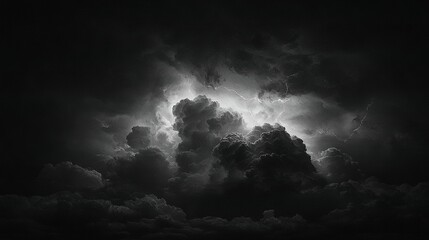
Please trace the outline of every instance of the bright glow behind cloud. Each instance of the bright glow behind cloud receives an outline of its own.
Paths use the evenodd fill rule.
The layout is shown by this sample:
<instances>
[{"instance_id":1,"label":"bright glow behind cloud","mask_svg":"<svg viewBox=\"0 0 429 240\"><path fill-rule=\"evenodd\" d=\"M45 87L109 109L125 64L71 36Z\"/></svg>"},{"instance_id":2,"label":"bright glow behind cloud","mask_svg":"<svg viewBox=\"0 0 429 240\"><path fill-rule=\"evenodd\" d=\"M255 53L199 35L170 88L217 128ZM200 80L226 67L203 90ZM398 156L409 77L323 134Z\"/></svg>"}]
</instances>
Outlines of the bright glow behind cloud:
<instances>
[{"instance_id":1,"label":"bright glow behind cloud","mask_svg":"<svg viewBox=\"0 0 429 240\"><path fill-rule=\"evenodd\" d=\"M172 109L175 104L181 100L187 98L192 99L199 95L205 95L213 100L218 102L222 108L232 110L241 114L249 131L255 126L267 123L273 124L279 123L286 127L289 134L300 136L300 127L287 121L287 119L293 117L298 111L296 106L299 105L299 98L294 96L285 100L274 100L260 99L257 97L258 89L247 89L240 91L234 83L234 81L227 81L222 86L215 89L205 87L192 76L182 76L184 80L179 83L168 87L163 91L168 101L161 103L158 107L158 117L164 124L172 126L174 122L174 117L172 113ZM287 109L295 109L293 112ZM171 136L176 133L170 133Z\"/></svg>"},{"instance_id":2,"label":"bright glow behind cloud","mask_svg":"<svg viewBox=\"0 0 429 240\"><path fill-rule=\"evenodd\" d=\"M307 146L309 154L315 158L320 150L317 146L321 136L330 136L336 138L341 141L347 137L356 126L354 120L358 114L352 112L348 112L343 109L334 102L327 99L323 99L312 94L293 96L283 99L273 96L269 98L257 98L260 88L257 82L257 76L243 76L224 69L222 75L225 78L220 87L214 88L209 88L203 85L192 75L180 75L181 80L170 85L163 90L167 101L161 102L157 108L157 116L159 123L157 127L157 131L162 131L168 135L170 141L176 144L180 141L176 131L172 128L175 120L172 110L173 106L181 100L186 98L193 99L199 95L205 95L209 98L219 103L221 108L228 110L232 110L241 114L245 123L246 128L249 132L254 126L262 125L265 123L273 124L278 123L284 126L290 135L295 135L302 139Z\"/></svg>"}]
</instances>

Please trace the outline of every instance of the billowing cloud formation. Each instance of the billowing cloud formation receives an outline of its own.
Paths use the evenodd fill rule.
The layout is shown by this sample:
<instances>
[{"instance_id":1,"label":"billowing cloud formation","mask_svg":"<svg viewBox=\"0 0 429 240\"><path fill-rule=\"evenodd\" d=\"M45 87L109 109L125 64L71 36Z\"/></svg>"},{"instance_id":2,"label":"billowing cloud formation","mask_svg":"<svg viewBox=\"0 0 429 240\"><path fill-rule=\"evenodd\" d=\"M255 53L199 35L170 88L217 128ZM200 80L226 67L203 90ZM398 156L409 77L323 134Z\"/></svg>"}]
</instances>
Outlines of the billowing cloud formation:
<instances>
[{"instance_id":1,"label":"billowing cloud formation","mask_svg":"<svg viewBox=\"0 0 429 240\"><path fill-rule=\"evenodd\" d=\"M261 126L257 126L253 127L252 131L248 133L247 137L249 141L253 143L261 137L263 133L269 132L274 130L278 130L283 131L286 129L278 124L272 125L267 123Z\"/></svg>"},{"instance_id":2,"label":"billowing cloud formation","mask_svg":"<svg viewBox=\"0 0 429 240\"><path fill-rule=\"evenodd\" d=\"M232 172L236 175L238 170L246 175L246 179L257 187L265 190L271 191L279 187L285 191L294 189L297 190L316 184L317 180L313 179L315 176L315 169L312 164L309 156L306 152L306 148L301 139L289 135L281 125L272 126L266 123L263 127L257 126L247 135L248 139L238 135L229 135L222 139L220 143L214 148L214 155L220 159L220 165L224 167L228 172ZM251 141L257 138L256 142Z\"/></svg>"},{"instance_id":3,"label":"billowing cloud formation","mask_svg":"<svg viewBox=\"0 0 429 240\"><path fill-rule=\"evenodd\" d=\"M182 141L178 144L176 159L179 169L179 175L171 183L182 185L184 189L191 189L200 188L209 182L209 172L214 161L212 154L212 149L226 133L233 132L243 132L243 120L239 114L222 109L217 102L213 101L205 96L199 96L192 100L186 99L182 100L173 107L173 113L175 117L174 129L177 130Z\"/></svg>"},{"instance_id":4,"label":"billowing cloud formation","mask_svg":"<svg viewBox=\"0 0 429 240\"><path fill-rule=\"evenodd\" d=\"M211 119L217 118L219 105L217 102L211 100L204 96L199 96L193 100L186 99L182 100L173 107L173 113L176 118L174 125L174 129L177 130L182 141L179 145L179 150L195 150L213 145L210 141L214 140L209 128L207 121Z\"/></svg>"},{"instance_id":5,"label":"billowing cloud formation","mask_svg":"<svg viewBox=\"0 0 429 240\"><path fill-rule=\"evenodd\" d=\"M78 165L76 165L70 162L64 162L54 165L48 164L42 169L38 177L39 182L43 187L43 189L49 189L54 191L65 190L96 190L102 188L105 184L104 180L101 174L94 170L89 170Z\"/></svg>"},{"instance_id":6,"label":"billowing cloud formation","mask_svg":"<svg viewBox=\"0 0 429 240\"><path fill-rule=\"evenodd\" d=\"M177 176L171 179L169 191L176 192L175 197L177 203L187 211L191 211L193 216L198 216L215 213L220 216L232 216L246 213L251 216L255 216L265 209L270 207L283 212L288 211L293 207L279 203L292 195L319 185L323 185L323 180L318 176L309 156L306 152L306 148L301 139L289 135L282 126L265 124L264 126L257 126L247 135L236 133L229 134L222 138L216 138L214 133L207 129L203 132L205 137L210 136L218 142L216 146L206 144L186 151L180 151L180 144L176 158L179 169ZM219 202L225 202L221 205L211 204L202 204L206 202ZM265 198L266 193L273 198ZM209 111L200 111L201 114ZM253 143L250 139L256 139Z\"/></svg>"},{"instance_id":7,"label":"billowing cloud formation","mask_svg":"<svg viewBox=\"0 0 429 240\"><path fill-rule=\"evenodd\" d=\"M321 158L320 158L313 162L315 165L319 173L323 175L331 182L341 182L349 180L357 180L362 177L362 173L361 173L357 162L354 162L350 156L342 152L336 148L330 148L321 152Z\"/></svg>"},{"instance_id":8,"label":"billowing cloud formation","mask_svg":"<svg viewBox=\"0 0 429 240\"><path fill-rule=\"evenodd\" d=\"M126 140L127 138L127 143L131 148L139 150L139 149L143 149L148 147L150 143L150 128L146 127L138 126L134 126L136 127L133 127L131 132L127 135Z\"/></svg>"},{"instance_id":9,"label":"billowing cloud formation","mask_svg":"<svg viewBox=\"0 0 429 240\"><path fill-rule=\"evenodd\" d=\"M228 171L228 177L244 177L245 171L249 169L251 163L254 159L253 153L246 139L242 135L238 134L229 134L221 139L219 144L216 145L213 150L213 155L219 159L219 164Z\"/></svg>"},{"instance_id":10,"label":"billowing cloud formation","mask_svg":"<svg viewBox=\"0 0 429 240\"><path fill-rule=\"evenodd\" d=\"M174 182L180 181L197 180L196 185L203 185L213 180L222 178L222 170L229 177L247 179L255 184L260 184L262 188L269 188L277 184L285 187L289 184L300 189L302 185L308 184L311 180L315 170L310 161L310 157L306 152L306 148L301 139L289 135L282 126L265 124L254 128L247 136L248 140L239 133L243 133L242 120L239 114L220 109L218 103L211 100L204 96L199 96L192 100L186 99L181 101L172 108L176 119L174 126L182 140L178 147L176 159L179 169L179 176ZM218 163L214 157L220 160ZM234 134L225 133L238 132ZM188 181L185 185L191 184Z\"/></svg>"}]
</instances>

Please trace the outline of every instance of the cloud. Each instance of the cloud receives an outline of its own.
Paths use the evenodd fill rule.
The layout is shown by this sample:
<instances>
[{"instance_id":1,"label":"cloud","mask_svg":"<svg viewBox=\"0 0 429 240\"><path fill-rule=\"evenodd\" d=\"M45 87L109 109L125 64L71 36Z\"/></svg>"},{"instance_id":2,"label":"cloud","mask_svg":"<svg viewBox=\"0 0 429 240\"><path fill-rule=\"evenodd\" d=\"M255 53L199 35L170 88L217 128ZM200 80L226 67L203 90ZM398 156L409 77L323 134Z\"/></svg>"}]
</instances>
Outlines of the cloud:
<instances>
[{"instance_id":1,"label":"cloud","mask_svg":"<svg viewBox=\"0 0 429 240\"><path fill-rule=\"evenodd\" d=\"M238 134L229 134L220 140L220 142L214 147L213 152L213 156L219 158L219 164L227 170L229 177L233 177L237 174L239 175L234 177L244 177L244 172L250 168L250 164L253 160L253 153L247 141L242 135Z\"/></svg>"},{"instance_id":2,"label":"cloud","mask_svg":"<svg viewBox=\"0 0 429 240\"><path fill-rule=\"evenodd\" d=\"M211 100L204 96L198 96L193 100L185 99L173 106L173 113L175 117L174 129L177 130L182 141L179 145L178 150L195 150L208 144L208 146L212 145L211 141L214 141L213 136L209 131L209 126L206 122L210 119L216 118L219 105L217 102Z\"/></svg>"},{"instance_id":3,"label":"cloud","mask_svg":"<svg viewBox=\"0 0 429 240\"><path fill-rule=\"evenodd\" d=\"M219 140L218 144L213 147L203 161L199 152L189 151L183 151L178 154L176 159L180 170L176 176L170 180L170 191L176 192L175 198L181 207L186 211L192 211L194 217L206 214L215 214L229 217L246 213L252 216L262 209L270 207L283 212L289 211L294 208L278 202L284 201L290 201L291 196L305 190L318 186L323 186L324 182L317 174L310 157L306 152L306 148L301 139L289 135L282 126L265 124L254 128L250 135L244 136L239 133L229 134ZM219 201L224 202L223 207L212 204ZM247 139L257 138L253 143ZM269 198L262 197L266 195L272 196ZM208 201L210 204L203 204Z\"/></svg>"},{"instance_id":4,"label":"cloud","mask_svg":"<svg viewBox=\"0 0 429 240\"><path fill-rule=\"evenodd\" d=\"M262 86L260 92L258 93L258 97L263 99L264 95L272 93L277 95L277 96L281 98L285 98L288 97L289 93L289 88L287 84L287 83L284 82L279 80L280 81L272 81Z\"/></svg>"},{"instance_id":5,"label":"cloud","mask_svg":"<svg viewBox=\"0 0 429 240\"><path fill-rule=\"evenodd\" d=\"M188 99L184 99L173 106L173 113L175 117L174 129L178 131L179 136L182 140L177 147L176 161L179 171L177 176L171 180L172 187L177 190L182 189L201 189L208 183L210 176L209 176L214 160L212 153L213 148L220 140L224 136L230 132L241 132L244 130L242 117L237 113L222 109L216 101L213 101L205 96L200 95L192 100Z\"/></svg>"},{"instance_id":6,"label":"cloud","mask_svg":"<svg viewBox=\"0 0 429 240\"><path fill-rule=\"evenodd\" d=\"M94 170L89 170L78 165L76 165L70 162L63 162L55 165L49 164L45 165L39 174L38 179L40 186L43 190L52 190L56 191L63 190L96 190L101 188L105 186L105 181L100 173Z\"/></svg>"},{"instance_id":7,"label":"cloud","mask_svg":"<svg viewBox=\"0 0 429 240\"><path fill-rule=\"evenodd\" d=\"M147 149L140 150L136 155L129 158L122 158L117 161L115 168L117 175L117 179L114 179L118 184L123 183L127 183L137 187L141 190L147 192L160 192L166 185L172 173L169 163L162 152L156 148L145 148Z\"/></svg>"},{"instance_id":8,"label":"cloud","mask_svg":"<svg viewBox=\"0 0 429 240\"><path fill-rule=\"evenodd\" d=\"M67 192L60 192L46 196L35 196L27 197L15 195L0 195L0 228L5 236L16 237L26 234L41 237L54 234L59 237L72 232L77 236L92 234L111 238L124 237L144 238L156 237L208 238L234 238L239 237L283 239L289 237L307 238L315 235L325 239L339 234L343 236L421 236L426 219L429 213L427 206L429 184L425 182L415 185L391 185L382 183L372 177L361 182L349 181L318 187L297 195L291 195L287 198L281 199L280 203L294 209L297 213L275 216L279 211L271 209L260 211L252 217L248 215L236 215L230 218L224 218L214 215L207 215L195 218L187 216L183 210L163 198L150 194L137 197L129 196L124 199L110 200L91 195ZM310 218L301 216L302 210L323 207L327 199L332 204L328 210ZM296 198L298 208L291 202L291 198ZM239 202L242 206L252 199ZM221 207L225 208L229 202L224 201ZM333 196L338 197L336 204ZM207 200L204 205L210 205ZM256 207L254 201L251 206ZM325 197L332 194L331 198Z\"/></svg>"},{"instance_id":9,"label":"cloud","mask_svg":"<svg viewBox=\"0 0 429 240\"><path fill-rule=\"evenodd\" d=\"M253 143L254 142L260 138L263 133L269 132L277 129L280 130L285 130L285 128L278 124L270 125L272 124L265 123L265 124L261 126L257 126L253 127L252 131L248 133L247 137L249 141Z\"/></svg>"},{"instance_id":10,"label":"cloud","mask_svg":"<svg viewBox=\"0 0 429 240\"><path fill-rule=\"evenodd\" d=\"M137 150L147 148L150 144L150 128L148 127L138 126L134 126L131 132L126 136L127 143L130 147Z\"/></svg>"},{"instance_id":11,"label":"cloud","mask_svg":"<svg viewBox=\"0 0 429 240\"><path fill-rule=\"evenodd\" d=\"M186 221L186 215L183 210L174 206L168 205L165 200L154 195L150 194L145 196L142 198L137 198L132 200L124 201L124 205L130 209L136 212L141 216L146 218L165 217L170 218L177 221Z\"/></svg>"},{"instance_id":12,"label":"cloud","mask_svg":"<svg viewBox=\"0 0 429 240\"><path fill-rule=\"evenodd\" d=\"M213 118L207 120L207 124L209 125L209 131L213 132L217 135L220 136L224 136L229 133L237 132L241 132L245 130L244 129L243 127L244 123L243 119L240 115L240 114L236 112L225 111L221 113L220 112L220 116Z\"/></svg>"},{"instance_id":13,"label":"cloud","mask_svg":"<svg viewBox=\"0 0 429 240\"><path fill-rule=\"evenodd\" d=\"M229 220L217 217L208 216L203 218L198 218L190 220L190 225L208 231L213 231L217 234L231 237L235 234L249 235L256 234L256 236L269 236L273 237L279 234L279 235L291 233L305 227L307 222L299 214L292 217L276 217L273 210L267 210L263 212L263 217L257 220L247 217L236 217Z\"/></svg>"},{"instance_id":14,"label":"cloud","mask_svg":"<svg viewBox=\"0 0 429 240\"><path fill-rule=\"evenodd\" d=\"M331 182L341 182L349 180L359 180L362 176L358 163L353 161L351 157L343 152L336 148L330 148L321 152L321 157L313 162L315 165L319 173L323 175Z\"/></svg>"},{"instance_id":15,"label":"cloud","mask_svg":"<svg viewBox=\"0 0 429 240\"><path fill-rule=\"evenodd\" d=\"M17 238L23 234L41 238L54 235L59 238L72 235L78 237L87 237L93 234L110 238L114 238L124 234L135 234L142 236L156 232L161 233L166 232L168 228L180 229L182 225L186 224L186 215L182 210L176 207L169 205L165 200L154 195L148 195L138 198L134 198L114 203L112 201L99 198L89 198L77 193L73 193L65 191L46 196L37 196L27 197L15 195L0 195L0 226L3 236L8 237Z\"/></svg>"},{"instance_id":16,"label":"cloud","mask_svg":"<svg viewBox=\"0 0 429 240\"><path fill-rule=\"evenodd\" d=\"M249 140L260 134L260 137L251 146L256 156L255 161L252 162L251 167L247 173L248 177L257 182L264 188L270 188L280 184L280 186L288 186L298 190L316 184L318 180L314 179L316 170L311 162L311 158L306 152L306 147L302 140L295 136L291 136L285 131L284 127L278 126L265 125L262 127L255 127L249 136Z\"/></svg>"}]
</instances>

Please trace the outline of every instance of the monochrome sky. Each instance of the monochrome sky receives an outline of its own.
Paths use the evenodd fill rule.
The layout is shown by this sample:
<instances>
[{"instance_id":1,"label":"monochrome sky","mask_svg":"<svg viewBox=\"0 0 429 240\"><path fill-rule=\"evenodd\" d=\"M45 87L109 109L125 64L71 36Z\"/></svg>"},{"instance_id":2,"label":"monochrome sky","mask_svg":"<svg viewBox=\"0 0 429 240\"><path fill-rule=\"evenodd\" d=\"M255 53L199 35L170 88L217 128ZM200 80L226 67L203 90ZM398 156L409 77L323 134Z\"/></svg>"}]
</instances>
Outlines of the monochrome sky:
<instances>
[{"instance_id":1,"label":"monochrome sky","mask_svg":"<svg viewBox=\"0 0 429 240\"><path fill-rule=\"evenodd\" d=\"M22 6L2 3L2 54L1 109L3 122L0 171L0 236L17 238L35 235L62 239L69 236L110 238L186 238L251 237L292 238L331 237L382 238L417 237L427 234L423 228L428 222L429 179L426 147L427 143L426 69L428 26L427 8L416 4L401 2L358 3L353 4L337 2L307 3L221 1L144 1L137 3L98 4L34 3Z\"/></svg>"}]
</instances>

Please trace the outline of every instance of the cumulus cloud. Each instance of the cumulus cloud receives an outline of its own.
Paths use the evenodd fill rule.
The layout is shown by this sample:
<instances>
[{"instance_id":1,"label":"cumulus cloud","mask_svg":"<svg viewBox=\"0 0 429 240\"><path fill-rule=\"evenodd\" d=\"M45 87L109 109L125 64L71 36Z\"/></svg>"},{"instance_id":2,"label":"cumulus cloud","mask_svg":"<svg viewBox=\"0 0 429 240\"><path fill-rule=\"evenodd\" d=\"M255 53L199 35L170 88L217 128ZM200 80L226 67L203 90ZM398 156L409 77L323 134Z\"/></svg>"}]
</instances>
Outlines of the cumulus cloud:
<instances>
[{"instance_id":1,"label":"cumulus cloud","mask_svg":"<svg viewBox=\"0 0 429 240\"><path fill-rule=\"evenodd\" d=\"M176 118L174 126L182 140L177 149L176 158L178 169L174 177L169 180L169 194L173 194L174 198L185 211L192 209L193 214L197 215L210 212L215 212L220 207L212 206L206 206L202 203L211 198L228 202L227 209L239 209L235 203L253 198L252 202L256 201L265 193L277 196L280 200L289 194L323 184L323 180L316 175L316 171L307 152L306 146L300 138L290 135L283 126L266 124L262 126L255 126L246 136L242 126L243 122L238 114L222 109L219 104L204 96L199 96L192 100L186 99L182 100L173 107L173 112ZM273 204L272 199L263 199L251 214L265 207L273 206L282 209L278 204ZM245 213L252 205L245 205L236 214ZM223 210L218 214L225 216Z\"/></svg>"},{"instance_id":2,"label":"cumulus cloud","mask_svg":"<svg viewBox=\"0 0 429 240\"><path fill-rule=\"evenodd\" d=\"M221 112L219 116L215 118L212 118L207 120L207 124L209 125L209 130L219 136L224 136L229 133L237 132L241 132L245 129L243 129L243 125L244 123L242 118L239 113L235 112L226 111L222 112Z\"/></svg>"},{"instance_id":3,"label":"cumulus cloud","mask_svg":"<svg viewBox=\"0 0 429 240\"><path fill-rule=\"evenodd\" d=\"M127 143L130 147L137 150L147 148L150 144L150 127L136 126L134 127L133 127L131 132L126 136Z\"/></svg>"},{"instance_id":4,"label":"cumulus cloud","mask_svg":"<svg viewBox=\"0 0 429 240\"><path fill-rule=\"evenodd\" d=\"M260 137L250 145L255 155L255 159L252 163L247 175L248 177L262 185L259 187L268 188L281 185L280 186L292 188L297 190L302 188L311 186L317 183L315 176L315 169L311 162L311 158L306 152L306 147L302 140L294 136L289 135L282 126L278 125L274 126L267 124L261 127L256 126L248 136L250 141L259 136Z\"/></svg>"},{"instance_id":5,"label":"cumulus cloud","mask_svg":"<svg viewBox=\"0 0 429 240\"><path fill-rule=\"evenodd\" d=\"M323 185L324 181L318 176L309 156L306 152L306 148L301 139L289 135L282 126L265 124L254 128L250 135L244 136L239 133L232 133L218 140L219 142L207 156L209 162L202 161L197 152L183 151L177 155L176 160L181 170L177 176L170 181L171 190L193 189L193 195L179 195L179 202L183 201L180 206L187 210L192 209L193 214L197 216L201 214L211 214L215 213L221 216L234 216L230 214L242 214L246 212L252 216L263 208L272 207L283 211L286 209L290 210L290 206L278 204L282 199L286 200L292 195L313 187ZM222 207L211 204L203 204L203 202L216 202L223 201ZM264 194L267 194L274 198L263 198ZM252 138L256 140L250 142Z\"/></svg>"},{"instance_id":6,"label":"cumulus cloud","mask_svg":"<svg viewBox=\"0 0 429 240\"><path fill-rule=\"evenodd\" d=\"M249 141L253 143L254 142L261 137L262 134L268 132L275 130L285 130L285 128L277 123L273 125L266 123L261 126L257 126L253 127L252 131L247 134L247 137Z\"/></svg>"},{"instance_id":7,"label":"cumulus cloud","mask_svg":"<svg viewBox=\"0 0 429 240\"><path fill-rule=\"evenodd\" d=\"M253 153L249 145L249 144L243 136L239 134L230 134L221 139L221 141L213 148L213 155L220 160L219 164L227 170L230 177L234 177L235 174L243 175L244 172L250 168L250 164L253 160Z\"/></svg>"},{"instance_id":8,"label":"cumulus cloud","mask_svg":"<svg viewBox=\"0 0 429 240\"><path fill-rule=\"evenodd\" d=\"M362 176L358 163L353 161L351 157L340 150L336 148L330 148L321 152L321 157L313 162L315 165L319 173L323 175L331 182L341 182L346 181L351 179L356 180L360 179Z\"/></svg>"},{"instance_id":9,"label":"cumulus cloud","mask_svg":"<svg viewBox=\"0 0 429 240\"><path fill-rule=\"evenodd\" d=\"M101 188L105 185L105 181L100 173L94 170L89 170L78 165L76 165L70 162L64 162L54 165L50 164L46 164L39 174L38 178L40 186L43 190L56 190L54 191L63 190L96 190Z\"/></svg>"},{"instance_id":10,"label":"cumulus cloud","mask_svg":"<svg viewBox=\"0 0 429 240\"><path fill-rule=\"evenodd\" d=\"M183 141L179 144L176 160L180 171L179 175L189 178L192 173L199 173L197 179L201 180L202 175L217 174L220 170L218 166L226 171L226 175L232 178L251 178L256 182L262 183L269 178L275 176L283 179L273 179L276 185L283 181L285 187L286 183L294 185L304 185L310 183L315 170L306 151L305 145L301 139L288 134L283 126L266 124L262 126L256 126L246 137L242 136L243 130L243 121L237 113L233 113L221 109L218 103L211 100L204 96L198 96L194 100L184 99L173 107L173 112L176 117L175 128ZM203 182L210 181L208 175ZM225 135L229 132L237 133ZM215 161L214 157L220 161Z\"/></svg>"},{"instance_id":11,"label":"cumulus cloud","mask_svg":"<svg viewBox=\"0 0 429 240\"><path fill-rule=\"evenodd\" d=\"M242 117L237 113L225 110L220 107L218 102L213 101L205 96L201 95L192 100L188 99L184 99L177 103L173 108L173 113L175 117L174 129L177 131L182 141L179 144L177 149L176 160L179 170L177 177L171 180L172 186L185 185L181 189L198 189L208 183L210 171L214 162L212 150L222 137L231 132L241 132L244 130Z\"/></svg>"}]
</instances>

